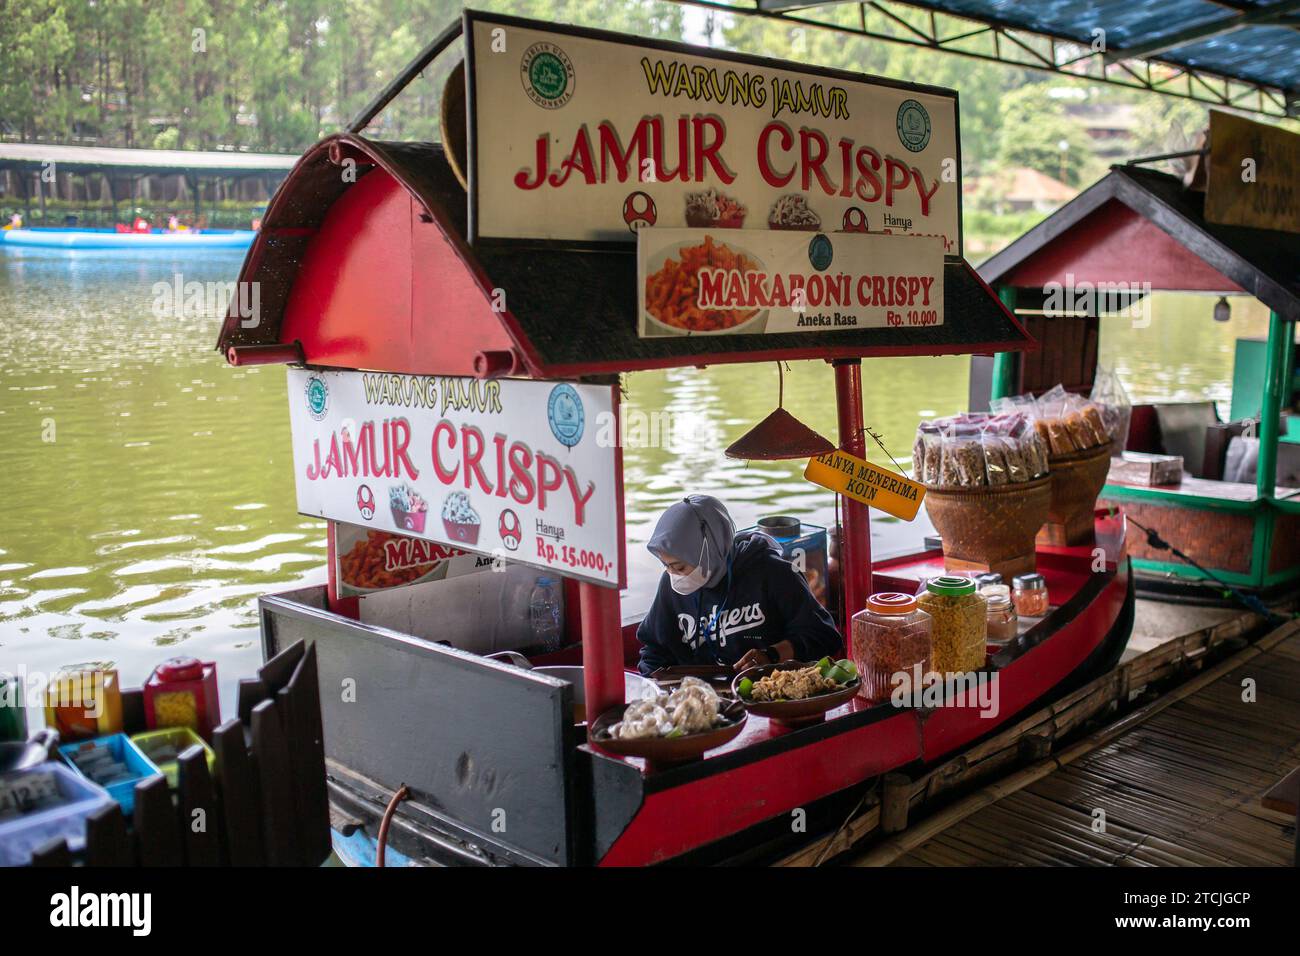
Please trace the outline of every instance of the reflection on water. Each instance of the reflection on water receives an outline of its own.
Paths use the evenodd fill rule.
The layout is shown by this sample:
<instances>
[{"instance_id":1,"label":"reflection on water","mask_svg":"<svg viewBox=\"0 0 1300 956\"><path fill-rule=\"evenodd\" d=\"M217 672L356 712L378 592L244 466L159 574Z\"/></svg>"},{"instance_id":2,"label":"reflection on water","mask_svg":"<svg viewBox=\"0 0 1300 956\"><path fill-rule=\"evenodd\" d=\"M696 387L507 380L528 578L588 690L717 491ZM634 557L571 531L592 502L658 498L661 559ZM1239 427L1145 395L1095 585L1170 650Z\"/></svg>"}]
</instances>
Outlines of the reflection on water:
<instances>
[{"instance_id":1,"label":"reflection on water","mask_svg":"<svg viewBox=\"0 0 1300 956\"><path fill-rule=\"evenodd\" d=\"M1212 311L1218 296L1199 294L1155 295L1151 320L1113 317L1102 319L1099 361L1117 369L1134 403L1210 400L1217 402L1220 418L1227 421L1229 415L1235 343L1238 338L1267 338L1270 313L1258 300L1245 296L1230 296L1231 320L1225 323L1213 322Z\"/></svg>"},{"instance_id":2,"label":"reflection on water","mask_svg":"<svg viewBox=\"0 0 1300 956\"><path fill-rule=\"evenodd\" d=\"M78 660L114 660L128 686L139 684L156 661L179 651L218 661L224 707L232 707L234 682L260 663L255 596L324 579L324 526L295 514L283 368L230 369L212 349L220 320L216 314L159 318L151 310L154 282L233 281L242 253L83 253L7 250L0 257L0 445L5 451L7 501L0 515L0 667L46 670ZM721 451L777 404L777 368L767 364L639 373L626 378L630 446L625 452L630 611L644 607L658 573L642 545L661 509L687 491L716 494L730 505L740 527L779 507L827 525L833 520L833 496L801 480L802 462L751 463L729 461ZM1233 337L1265 330L1267 316L1235 299L1233 323L1219 327L1209 321L1210 298L1161 297L1174 313L1141 330L1108 322L1102 357L1118 365L1136 400L1227 395ZM863 370L866 420L905 467L917 417L955 412L966 404L967 360L947 357L866 361ZM829 365L793 363L785 380L785 406L825 436L836 438L833 379ZM925 527L923 514L917 525L880 522L872 529L877 554L895 550ZM888 465L886 454L874 447L868 457Z\"/></svg>"}]
</instances>

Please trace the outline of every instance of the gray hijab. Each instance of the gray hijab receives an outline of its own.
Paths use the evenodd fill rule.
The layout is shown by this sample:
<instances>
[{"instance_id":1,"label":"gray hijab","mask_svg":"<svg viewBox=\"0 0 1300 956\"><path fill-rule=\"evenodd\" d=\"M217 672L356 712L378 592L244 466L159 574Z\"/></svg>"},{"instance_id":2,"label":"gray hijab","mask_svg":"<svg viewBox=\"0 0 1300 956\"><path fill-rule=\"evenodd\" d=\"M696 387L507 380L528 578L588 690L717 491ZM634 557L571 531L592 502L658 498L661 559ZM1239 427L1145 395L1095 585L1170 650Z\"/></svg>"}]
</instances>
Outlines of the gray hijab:
<instances>
[{"instance_id":1,"label":"gray hijab","mask_svg":"<svg viewBox=\"0 0 1300 956\"><path fill-rule=\"evenodd\" d=\"M702 568L707 577L706 586L713 587L721 582L726 573L727 559L733 548L735 533L734 524L726 508L720 500L706 495L690 495L669 507L660 518L646 548L662 560L673 559Z\"/></svg>"}]
</instances>

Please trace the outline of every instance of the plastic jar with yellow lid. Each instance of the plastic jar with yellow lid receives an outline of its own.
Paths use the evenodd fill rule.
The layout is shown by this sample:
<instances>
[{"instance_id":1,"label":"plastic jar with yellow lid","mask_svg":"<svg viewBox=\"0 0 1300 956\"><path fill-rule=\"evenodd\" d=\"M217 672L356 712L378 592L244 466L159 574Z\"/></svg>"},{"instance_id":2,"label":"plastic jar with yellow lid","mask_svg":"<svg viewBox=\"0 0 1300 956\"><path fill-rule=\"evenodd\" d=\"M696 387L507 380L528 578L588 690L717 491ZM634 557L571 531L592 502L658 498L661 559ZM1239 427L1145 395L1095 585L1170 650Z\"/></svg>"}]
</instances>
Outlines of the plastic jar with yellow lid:
<instances>
[{"instance_id":1,"label":"plastic jar with yellow lid","mask_svg":"<svg viewBox=\"0 0 1300 956\"><path fill-rule=\"evenodd\" d=\"M928 581L924 592L918 596L917 603L933 620L931 639L931 669L941 674L967 672L983 668L986 658L987 618L987 602L976 590L975 582L968 578L955 576L941 576Z\"/></svg>"}]
</instances>

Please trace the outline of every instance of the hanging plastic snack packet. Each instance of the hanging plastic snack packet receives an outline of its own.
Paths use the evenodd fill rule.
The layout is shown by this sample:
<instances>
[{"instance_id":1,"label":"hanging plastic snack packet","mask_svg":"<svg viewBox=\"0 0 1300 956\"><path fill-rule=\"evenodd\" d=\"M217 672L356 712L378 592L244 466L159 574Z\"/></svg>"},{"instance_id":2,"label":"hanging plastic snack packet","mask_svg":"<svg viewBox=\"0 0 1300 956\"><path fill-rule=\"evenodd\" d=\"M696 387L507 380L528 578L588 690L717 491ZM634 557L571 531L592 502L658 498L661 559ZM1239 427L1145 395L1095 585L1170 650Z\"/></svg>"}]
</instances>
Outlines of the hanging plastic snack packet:
<instances>
[{"instance_id":1,"label":"hanging plastic snack packet","mask_svg":"<svg viewBox=\"0 0 1300 956\"><path fill-rule=\"evenodd\" d=\"M928 484L937 484L939 480L941 461L941 444L940 423L936 421L920 422L913 448L913 479Z\"/></svg>"},{"instance_id":2,"label":"hanging plastic snack packet","mask_svg":"<svg viewBox=\"0 0 1300 956\"><path fill-rule=\"evenodd\" d=\"M1127 443L1131 412L1131 401L1117 373L1111 368L1098 365L1090 398L1098 404L1110 440L1114 443L1111 448L1112 456L1120 456Z\"/></svg>"},{"instance_id":3,"label":"hanging plastic snack packet","mask_svg":"<svg viewBox=\"0 0 1300 956\"><path fill-rule=\"evenodd\" d=\"M980 427L976 424L953 422L943 434L943 458L941 466L941 484L950 487L982 487L987 485L987 475L984 455L979 442Z\"/></svg>"},{"instance_id":4,"label":"hanging plastic snack packet","mask_svg":"<svg viewBox=\"0 0 1300 956\"><path fill-rule=\"evenodd\" d=\"M998 486L1010 484L1009 466L1006 457L1005 447L995 430L986 428L981 434L979 440L980 448L984 456L987 481L989 486Z\"/></svg>"}]
</instances>

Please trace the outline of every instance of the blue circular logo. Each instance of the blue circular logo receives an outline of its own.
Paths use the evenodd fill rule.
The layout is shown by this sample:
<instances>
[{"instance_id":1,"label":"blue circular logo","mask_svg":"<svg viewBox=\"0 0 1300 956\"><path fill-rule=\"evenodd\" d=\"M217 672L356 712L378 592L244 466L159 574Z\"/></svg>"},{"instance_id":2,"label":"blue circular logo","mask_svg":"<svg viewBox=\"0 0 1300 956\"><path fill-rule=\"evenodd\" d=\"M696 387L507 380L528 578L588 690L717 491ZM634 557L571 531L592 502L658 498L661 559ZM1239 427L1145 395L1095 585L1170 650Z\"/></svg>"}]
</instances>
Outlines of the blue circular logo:
<instances>
[{"instance_id":1,"label":"blue circular logo","mask_svg":"<svg viewBox=\"0 0 1300 956\"><path fill-rule=\"evenodd\" d=\"M900 141L909 151L920 152L928 145L931 135L931 123L927 111L917 100L909 99L900 104L896 119L896 128Z\"/></svg>"},{"instance_id":2,"label":"blue circular logo","mask_svg":"<svg viewBox=\"0 0 1300 956\"><path fill-rule=\"evenodd\" d=\"M548 399L547 410L548 420L552 433L559 442L567 447L572 447L578 444L583 435L585 422L584 408L580 397L575 389L567 383L560 383L553 388Z\"/></svg>"},{"instance_id":3,"label":"blue circular logo","mask_svg":"<svg viewBox=\"0 0 1300 956\"><path fill-rule=\"evenodd\" d=\"M808 251L809 263L818 271L825 271L830 265L833 259L833 246L830 239L824 234L819 233L813 237L809 244Z\"/></svg>"},{"instance_id":4,"label":"blue circular logo","mask_svg":"<svg viewBox=\"0 0 1300 956\"><path fill-rule=\"evenodd\" d=\"M314 420L319 421L326 416L328 409L328 387L322 377L313 376L308 380L305 391L309 413Z\"/></svg>"}]
</instances>

